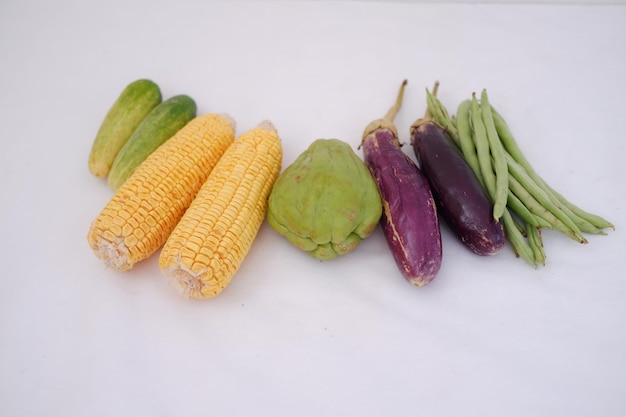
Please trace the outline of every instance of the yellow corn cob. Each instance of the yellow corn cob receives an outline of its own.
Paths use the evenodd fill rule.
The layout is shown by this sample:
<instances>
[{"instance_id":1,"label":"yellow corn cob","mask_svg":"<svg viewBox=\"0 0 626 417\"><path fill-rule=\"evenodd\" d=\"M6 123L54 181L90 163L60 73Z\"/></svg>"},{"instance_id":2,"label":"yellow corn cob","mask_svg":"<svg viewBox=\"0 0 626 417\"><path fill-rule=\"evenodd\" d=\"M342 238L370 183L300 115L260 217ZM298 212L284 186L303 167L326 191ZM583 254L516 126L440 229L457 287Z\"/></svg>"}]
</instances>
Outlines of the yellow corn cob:
<instances>
[{"instance_id":1,"label":"yellow corn cob","mask_svg":"<svg viewBox=\"0 0 626 417\"><path fill-rule=\"evenodd\" d=\"M281 168L282 158L282 149L280 140L273 125L265 120L257 127L241 135L227 150L166 242L160 254L159 265L164 276L181 295L190 298L205 299L219 294L229 283L246 256L266 215L268 196Z\"/></svg>"},{"instance_id":2,"label":"yellow corn cob","mask_svg":"<svg viewBox=\"0 0 626 417\"><path fill-rule=\"evenodd\" d=\"M106 265L121 271L130 269L135 263L147 258L162 246L173 229L224 152L234 141L234 121L227 115L207 114L194 118L169 140L159 147L141 164L118 190L99 215L92 223L88 235L88 242L98 258L103 259Z\"/></svg>"}]
</instances>

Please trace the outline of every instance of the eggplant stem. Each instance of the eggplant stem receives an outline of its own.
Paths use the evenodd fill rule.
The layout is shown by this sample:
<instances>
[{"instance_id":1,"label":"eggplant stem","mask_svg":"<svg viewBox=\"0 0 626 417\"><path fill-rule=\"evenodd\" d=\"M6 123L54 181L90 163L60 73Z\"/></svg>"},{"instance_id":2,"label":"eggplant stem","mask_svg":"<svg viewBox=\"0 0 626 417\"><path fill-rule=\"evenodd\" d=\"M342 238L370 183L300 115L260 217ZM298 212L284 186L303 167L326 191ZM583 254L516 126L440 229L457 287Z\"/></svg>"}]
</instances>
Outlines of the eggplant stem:
<instances>
[{"instance_id":1,"label":"eggplant stem","mask_svg":"<svg viewBox=\"0 0 626 417\"><path fill-rule=\"evenodd\" d=\"M405 79L402 83L397 94L396 100L393 106L388 111L384 117L373 121L367 125L362 136L360 148L364 141L368 136L381 129L387 129L391 131L398 145L401 146L397 140L398 136L398 131L393 121L401 107L405 88L409 80Z\"/></svg>"},{"instance_id":2,"label":"eggplant stem","mask_svg":"<svg viewBox=\"0 0 626 417\"><path fill-rule=\"evenodd\" d=\"M401 107L403 99L404 91L408 81L406 78L402 83L399 89L396 100L394 104L388 111L384 117L385 121L386 120L392 123L395 118Z\"/></svg>"}]
</instances>

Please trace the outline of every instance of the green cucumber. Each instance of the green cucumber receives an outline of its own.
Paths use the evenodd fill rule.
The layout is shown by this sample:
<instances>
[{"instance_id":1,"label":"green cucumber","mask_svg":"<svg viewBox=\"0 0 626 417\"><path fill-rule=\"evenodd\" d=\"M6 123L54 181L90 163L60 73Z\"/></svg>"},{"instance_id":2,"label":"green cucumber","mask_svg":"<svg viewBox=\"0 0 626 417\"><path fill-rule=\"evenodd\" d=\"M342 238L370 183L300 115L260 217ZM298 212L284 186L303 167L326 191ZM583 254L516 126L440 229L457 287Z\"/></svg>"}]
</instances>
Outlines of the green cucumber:
<instances>
[{"instance_id":1,"label":"green cucumber","mask_svg":"<svg viewBox=\"0 0 626 417\"><path fill-rule=\"evenodd\" d=\"M150 80L140 79L131 83L123 90L106 115L98 131L90 152L88 165L91 173L97 177L104 178L108 175L115 157L142 121L162 100L161 92L157 84Z\"/></svg>"},{"instance_id":2,"label":"green cucumber","mask_svg":"<svg viewBox=\"0 0 626 417\"><path fill-rule=\"evenodd\" d=\"M177 95L164 101L155 108L148 115L140 124L119 152L114 161L108 176L108 183L111 189L115 191L122 185L135 169L139 165L156 149L174 135L183 127L196 116L197 107L193 99L185 95Z\"/></svg>"}]
</instances>

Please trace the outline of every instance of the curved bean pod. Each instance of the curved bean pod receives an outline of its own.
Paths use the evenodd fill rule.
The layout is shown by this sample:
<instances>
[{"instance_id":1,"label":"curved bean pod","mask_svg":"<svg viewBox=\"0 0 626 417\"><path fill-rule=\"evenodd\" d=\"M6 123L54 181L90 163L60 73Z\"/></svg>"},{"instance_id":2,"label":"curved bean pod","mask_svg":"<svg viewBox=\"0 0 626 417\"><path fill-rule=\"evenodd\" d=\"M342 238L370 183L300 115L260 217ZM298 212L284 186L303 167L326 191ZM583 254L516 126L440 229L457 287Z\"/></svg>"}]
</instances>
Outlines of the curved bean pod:
<instances>
[{"instance_id":1,"label":"curved bean pod","mask_svg":"<svg viewBox=\"0 0 626 417\"><path fill-rule=\"evenodd\" d=\"M489 150L489 145L486 130L480 114L480 107L475 94L473 92L470 113L470 119L472 123L473 130L472 131L474 144L476 148L476 153L482 178L483 178L483 183L492 201L495 201L496 193L496 181L491 162L491 156Z\"/></svg>"},{"instance_id":2,"label":"curved bean pod","mask_svg":"<svg viewBox=\"0 0 626 417\"><path fill-rule=\"evenodd\" d=\"M538 174L522 152L508 126L504 119L492 105L491 108L495 126L501 141L505 149L517 163L523 167L531 178L545 190L550 193L558 200L560 204L567 208L575 215L593 225L598 229L615 228L612 223L600 216L584 210L572 203L546 183L540 175ZM590 233L599 233L592 231Z\"/></svg>"},{"instance_id":3,"label":"curved bean pod","mask_svg":"<svg viewBox=\"0 0 626 417\"><path fill-rule=\"evenodd\" d=\"M484 124L489 147L489 151L492 156L492 168L494 172L495 178L494 213L496 220L500 218L506 206L508 190L508 174L507 163L504 154L504 149L495 127L486 89L483 89L481 94L480 109L482 120Z\"/></svg>"}]
</instances>

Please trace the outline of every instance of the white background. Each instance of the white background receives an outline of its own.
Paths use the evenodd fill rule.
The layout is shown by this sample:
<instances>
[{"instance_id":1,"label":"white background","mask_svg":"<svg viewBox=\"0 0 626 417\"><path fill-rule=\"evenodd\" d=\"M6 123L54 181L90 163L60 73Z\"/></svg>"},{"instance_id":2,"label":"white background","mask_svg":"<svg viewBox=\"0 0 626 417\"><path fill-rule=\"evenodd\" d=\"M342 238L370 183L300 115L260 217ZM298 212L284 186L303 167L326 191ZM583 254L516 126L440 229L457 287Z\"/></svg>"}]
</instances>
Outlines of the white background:
<instances>
[{"instance_id":1,"label":"white background","mask_svg":"<svg viewBox=\"0 0 626 417\"><path fill-rule=\"evenodd\" d=\"M234 2L121 0L40 2L8 0L0 4L0 190L0 261L0 415L7 416L510 416L626 416L626 360L625 193L626 7L615 5L425 4L417 2ZM104 181L90 176L86 164L92 140L108 108L129 82L146 76L159 84L165 97L185 93L196 99L200 112L229 112L237 121L240 134L267 117L275 123L284 144L284 168L316 138L336 137L357 147L364 126L387 111L403 78L409 78L404 104L396 120L402 139L408 141L408 128L425 110L424 89L440 80L439 98L451 111L474 91L487 88L492 103L505 115L528 158L549 183L579 205L614 222L618 228L604 236L589 236L589 245L580 245L553 231L543 232L548 265L534 270L506 248L493 258L473 256L443 227L444 263L435 281L423 288L412 287L400 277L379 229L352 253L330 262L319 262L294 248L264 223L246 260L228 288L214 300L192 301L179 297L160 276L155 255L125 274L106 269L85 242L88 226L112 195Z\"/></svg>"}]
</instances>

